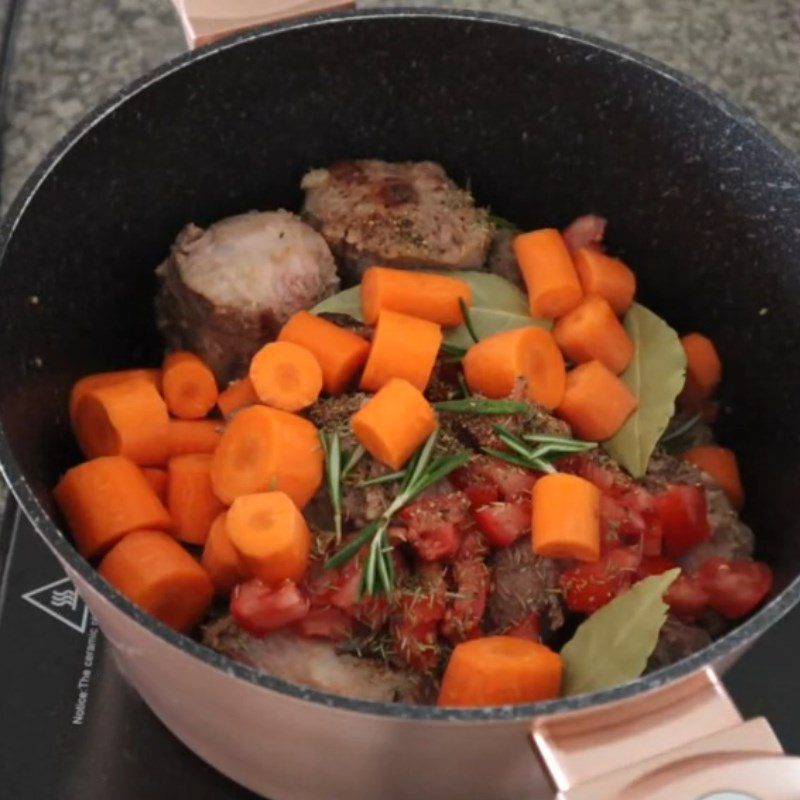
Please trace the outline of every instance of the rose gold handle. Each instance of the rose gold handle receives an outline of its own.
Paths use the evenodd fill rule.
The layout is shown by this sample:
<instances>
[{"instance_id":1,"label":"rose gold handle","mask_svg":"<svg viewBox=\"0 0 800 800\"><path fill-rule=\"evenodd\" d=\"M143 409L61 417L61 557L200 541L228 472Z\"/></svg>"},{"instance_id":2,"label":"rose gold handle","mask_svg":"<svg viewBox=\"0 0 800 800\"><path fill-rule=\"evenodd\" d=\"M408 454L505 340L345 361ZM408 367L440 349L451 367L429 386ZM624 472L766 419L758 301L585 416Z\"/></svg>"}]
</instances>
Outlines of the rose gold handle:
<instances>
[{"instance_id":1,"label":"rose gold handle","mask_svg":"<svg viewBox=\"0 0 800 800\"><path fill-rule=\"evenodd\" d=\"M185 36L190 48L195 48L245 29L273 21L283 20L315 13L354 7L353 0L172 0L182 24Z\"/></svg>"},{"instance_id":2,"label":"rose gold handle","mask_svg":"<svg viewBox=\"0 0 800 800\"><path fill-rule=\"evenodd\" d=\"M557 800L687 800L718 797L749 796L763 800L794 800L800 796L800 758L787 757L767 721L762 718L744 721L713 670L707 669L647 694L617 703L534 721L532 732L534 746L557 792Z\"/></svg>"}]
</instances>

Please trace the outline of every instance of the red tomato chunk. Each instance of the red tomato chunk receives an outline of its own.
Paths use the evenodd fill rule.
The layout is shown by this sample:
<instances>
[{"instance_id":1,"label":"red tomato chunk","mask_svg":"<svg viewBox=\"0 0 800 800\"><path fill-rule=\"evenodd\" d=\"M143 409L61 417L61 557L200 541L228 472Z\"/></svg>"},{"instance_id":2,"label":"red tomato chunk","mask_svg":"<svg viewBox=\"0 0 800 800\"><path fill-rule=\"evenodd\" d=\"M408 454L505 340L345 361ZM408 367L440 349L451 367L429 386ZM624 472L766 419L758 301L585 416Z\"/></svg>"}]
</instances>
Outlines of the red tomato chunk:
<instances>
[{"instance_id":1,"label":"red tomato chunk","mask_svg":"<svg viewBox=\"0 0 800 800\"><path fill-rule=\"evenodd\" d=\"M231 601L231 613L239 626L254 637L262 637L271 631L281 628L301 620L308 613L310 606L309 600L291 580L285 580L276 587L271 587L256 578L236 586L233 591Z\"/></svg>"},{"instance_id":2,"label":"red tomato chunk","mask_svg":"<svg viewBox=\"0 0 800 800\"><path fill-rule=\"evenodd\" d=\"M654 497L656 508L660 519L664 554L673 557L678 557L694 546L708 540L710 536L710 527L707 515L707 506L705 490L698 486L674 484Z\"/></svg>"}]
</instances>

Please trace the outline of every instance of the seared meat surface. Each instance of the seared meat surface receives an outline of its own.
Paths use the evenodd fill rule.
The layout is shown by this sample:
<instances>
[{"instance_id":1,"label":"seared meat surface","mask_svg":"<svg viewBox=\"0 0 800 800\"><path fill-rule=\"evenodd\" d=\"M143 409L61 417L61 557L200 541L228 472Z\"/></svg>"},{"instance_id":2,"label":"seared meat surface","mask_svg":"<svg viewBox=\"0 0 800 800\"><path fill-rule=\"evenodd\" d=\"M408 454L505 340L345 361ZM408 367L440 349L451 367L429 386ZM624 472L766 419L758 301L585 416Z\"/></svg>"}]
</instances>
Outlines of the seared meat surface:
<instances>
[{"instance_id":1,"label":"seared meat surface","mask_svg":"<svg viewBox=\"0 0 800 800\"><path fill-rule=\"evenodd\" d=\"M657 451L652 458L647 473L646 486L656 492L667 483L680 483L701 485L706 491L708 516L711 530L710 540L696 546L679 559L681 566L691 572L713 555L728 559L752 558L754 546L754 536L752 531L738 516L724 492L712 478L692 464L678 458Z\"/></svg>"},{"instance_id":2,"label":"seared meat surface","mask_svg":"<svg viewBox=\"0 0 800 800\"><path fill-rule=\"evenodd\" d=\"M432 162L391 163L375 160L340 161L327 169L315 169L305 175L301 185L305 192L304 215L326 240L350 280L357 280L366 267L376 264L407 268L478 269L484 265L492 234L492 228L486 210L477 208L470 193L457 187L440 165Z\"/></svg>"},{"instance_id":3,"label":"seared meat surface","mask_svg":"<svg viewBox=\"0 0 800 800\"><path fill-rule=\"evenodd\" d=\"M712 638L707 629L696 624L687 623L670 614L661 629L656 647L648 662L647 671L652 671L674 663L702 649L711 643Z\"/></svg>"},{"instance_id":4,"label":"seared meat surface","mask_svg":"<svg viewBox=\"0 0 800 800\"><path fill-rule=\"evenodd\" d=\"M205 230L191 223L179 233L167 260L156 270L162 284L156 302L158 325L170 349L191 349L209 364L221 385L244 374L252 356L265 342L274 338L287 319L298 310L308 308L338 288L338 279L333 258L323 238L296 216L285 211L242 214L216 222Z\"/></svg>"},{"instance_id":5,"label":"seared meat surface","mask_svg":"<svg viewBox=\"0 0 800 800\"><path fill-rule=\"evenodd\" d=\"M529 538L525 536L511 546L496 551L490 562L493 569L493 580L487 606L489 627L492 632L504 632L522 621L532 613L539 615L543 633L556 630L564 624L564 608L559 587L559 570L555 560L534 555Z\"/></svg>"},{"instance_id":6,"label":"seared meat surface","mask_svg":"<svg viewBox=\"0 0 800 800\"><path fill-rule=\"evenodd\" d=\"M524 290L525 286L512 244L514 237L520 234L519 230L504 227L495 231L490 247L486 265L489 271L502 277Z\"/></svg>"},{"instance_id":7,"label":"seared meat surface","mask_svg":"<svg viewBox=\"0 0 800 800\"><path fill-rule=\"evenodd\" d=\"M329 642L301 637L290 632L280 631L262 638L255 638L243 631L229 615L208 626L204 632L203 640L206 645L238 661L260 669L276 677L325 692L366 700L389 702L425 702L425 680L416 673L389 667L384 662L338 652L336 647Z\"/></svg>"}]
</instances>

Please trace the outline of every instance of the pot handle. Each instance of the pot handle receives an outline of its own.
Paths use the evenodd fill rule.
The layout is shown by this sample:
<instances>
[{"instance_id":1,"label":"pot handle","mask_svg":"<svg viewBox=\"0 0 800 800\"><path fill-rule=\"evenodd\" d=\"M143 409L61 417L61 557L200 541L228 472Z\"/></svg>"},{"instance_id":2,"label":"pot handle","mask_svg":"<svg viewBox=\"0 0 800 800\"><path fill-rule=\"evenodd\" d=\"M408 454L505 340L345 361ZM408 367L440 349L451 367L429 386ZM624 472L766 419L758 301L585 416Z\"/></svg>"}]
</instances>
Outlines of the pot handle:
<instances>
[{"instance_id":1,"label":"pot handle","mask_svg":"<svg viewBox=\"0 0 800 800\"><path fill-rule=\"evenodd\" d=\"M534 720L532 728L532 744L555 789L557 800L750 800L796 800L800 794L800 758L786 756L772 728L764 718L744 721L714 670L708 668L646 694L607 705Z\"/></svg>"},{"instance_id":2,"label":"pot handle","mask_svg":"<svg viewBox=\"0 0 800 800\"><path fill-rule=\"evenodd\" d=\"M269 22L289 19L311 14L354 7L353 0L172 0L183 28L188 45L192 49L244 30Z\"/></svg>"}]
</instances>

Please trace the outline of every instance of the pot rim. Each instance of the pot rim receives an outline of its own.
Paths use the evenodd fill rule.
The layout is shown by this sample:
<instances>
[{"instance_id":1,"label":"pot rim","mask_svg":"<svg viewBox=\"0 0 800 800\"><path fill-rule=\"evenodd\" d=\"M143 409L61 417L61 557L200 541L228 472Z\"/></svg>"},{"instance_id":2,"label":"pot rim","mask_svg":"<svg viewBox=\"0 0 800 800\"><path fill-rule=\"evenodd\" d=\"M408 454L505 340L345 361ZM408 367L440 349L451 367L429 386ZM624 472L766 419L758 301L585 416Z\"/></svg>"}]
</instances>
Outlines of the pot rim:
<instances>
[{"instance_id":1,"label":"pot rim","mask_svg":"<svg viewBox=\"0 0 800 800\"><path fill-rule=\"evenodd\" d=\"M360 700L317 691L269 675L220 654L152 618L112 588L74 548L37 499L13 455L3 424L0 420L0 469L19 505L39 535L61 559L108 602L156 636L214 668L265 689L340 710L378 716L438 722L456 721L467 722L522 720L614 702L652 691L737 652L776 622L800 600L800 576L750 618L702 650L670 666L613 688L576 696L526 704L465 709L443 708ZM469 22L502 28L520 28L608 52L622 61L631 62L674 83L721 111L734 123L746 127L762 146L780 159L800 183L800 169L793 153L742 109L694 79L655 60L608 41L559 26L511 15L462 10L395 8L330 13L261 26L176 57L136 79L88 112L49 152L24 183L0 226L0 268L16 227L38 189L78 141L125 102L171 74L246 43L309 28L385 19L428 19Z\"/></svg>"}]
</instances>

